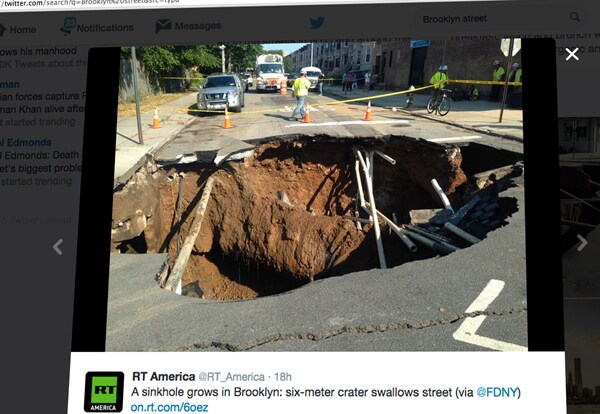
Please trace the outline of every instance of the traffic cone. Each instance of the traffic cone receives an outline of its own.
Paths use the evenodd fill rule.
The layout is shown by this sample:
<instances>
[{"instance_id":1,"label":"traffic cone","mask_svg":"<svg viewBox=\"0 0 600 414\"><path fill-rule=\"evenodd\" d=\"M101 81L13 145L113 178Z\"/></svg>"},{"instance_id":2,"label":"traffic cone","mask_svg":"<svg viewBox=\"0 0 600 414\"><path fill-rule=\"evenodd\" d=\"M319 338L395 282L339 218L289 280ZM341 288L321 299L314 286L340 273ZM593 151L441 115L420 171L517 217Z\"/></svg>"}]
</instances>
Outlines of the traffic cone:
<instances>
[{"instance_id":1,"label":"traffic cone","mask_svg":"<svg viewBox=\"0 0 600 414\"><path fill-rule=\"evenodd\" d=\"M227 108L225 108L225 119L223 128L226 129L228 129L232 128L231 122L230 119Z\"/></svg>"},{"instance_id":2,"label":"traffic cone","mask_svg":"<svg viewBox=\"0 0 600 414\"><path fill-rule=\"evenodd\" d=\"M370 121L372 120L371 113L371 101L368 101L367 111L366 112L365 116L364 121Z\"/></svg>"},{"instance_id":3,"label":"traffic cone","mask_svg":"<svg viewBox=\"0 0 600 414\"><path fill-rule=\"evenodd\" d=\"M305 115L302 122L307 123L311 123L310 114L309 115L310 109L307 105L305 112Z\"/></svg>"},{"instance_id":4,"label":"traffic cone","mask_svg":"<svg viewBox=\"0 0 600 414\"><path fill-rule=\"evenodd\" d=\"M156 129L160 128L160 121L158 115L158 109L155 109L154 117L153 119L153 123L151 127L151 128Z\"/></svg>"},{"instance_id":5,"label":"traffic cone","mask_svg":"<svg viewBox=\"0 0 600 414\"><path fill-rule=\"evenodd\" d=\"M281 80L280 89L280 94L282 95L286 95L287 93L287 80L288 79L284 78Z\"/></svg>"}]
</instances>

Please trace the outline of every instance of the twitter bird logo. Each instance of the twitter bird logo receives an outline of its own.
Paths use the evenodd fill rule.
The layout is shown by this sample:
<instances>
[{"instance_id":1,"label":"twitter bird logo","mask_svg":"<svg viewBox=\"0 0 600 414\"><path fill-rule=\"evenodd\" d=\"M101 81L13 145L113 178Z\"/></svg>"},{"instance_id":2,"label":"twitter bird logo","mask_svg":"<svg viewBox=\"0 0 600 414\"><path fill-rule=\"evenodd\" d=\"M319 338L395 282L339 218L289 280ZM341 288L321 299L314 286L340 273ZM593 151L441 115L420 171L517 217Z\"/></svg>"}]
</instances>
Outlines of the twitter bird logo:
<instances>
[{"instance_id":1,"label":"twitter bird logo","mask_svg":"<svg viewBox=\"0 0 600 414\"><path fill-rule=\"evenodd\" d=\"M324 21L325 18L322 16L320 16L316 18L310 18L310 21L311 29L318 29L323 25Z\"/></svg>"}]
</instances>

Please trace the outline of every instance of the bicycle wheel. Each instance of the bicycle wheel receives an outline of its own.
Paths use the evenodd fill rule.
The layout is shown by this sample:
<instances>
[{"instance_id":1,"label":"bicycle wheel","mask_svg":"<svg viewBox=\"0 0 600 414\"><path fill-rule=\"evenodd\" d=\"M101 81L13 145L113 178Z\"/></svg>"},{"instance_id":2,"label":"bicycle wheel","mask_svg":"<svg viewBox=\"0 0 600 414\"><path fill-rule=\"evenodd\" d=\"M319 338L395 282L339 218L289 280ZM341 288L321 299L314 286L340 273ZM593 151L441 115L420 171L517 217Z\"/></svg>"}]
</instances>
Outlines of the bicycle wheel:
<instances>
[{"instance_id":1,"label":"bicycle wheel","mask_svg":"<svg viewBox=\"0 0 600 414\"><path fill-rule=\"evenodd\" d=\"M450 110L451 105L450 103L450 99L446 97L443 97L437 109L440 116L445 116Z\"/></svg>"},{"instance_id":2,"label":"bicycle wheel","mask_svg":"<svg viewBox=\"0 0 600 414\"><path fill-rule=\"evenodd\" d=\"M429 114L433 113L436 107L436 99L433 97L432 97L428 100L426 109L428 114Z\"/></svg>"}]
</instances>

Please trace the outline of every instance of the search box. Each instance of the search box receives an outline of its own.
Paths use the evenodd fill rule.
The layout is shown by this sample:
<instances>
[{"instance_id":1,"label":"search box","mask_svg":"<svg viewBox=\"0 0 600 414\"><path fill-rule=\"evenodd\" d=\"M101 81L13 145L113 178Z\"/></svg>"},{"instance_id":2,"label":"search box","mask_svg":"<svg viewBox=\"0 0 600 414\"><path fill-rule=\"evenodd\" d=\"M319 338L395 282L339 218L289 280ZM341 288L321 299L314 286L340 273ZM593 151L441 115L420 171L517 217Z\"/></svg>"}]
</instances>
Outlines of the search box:
<instances>
[{"instance_id":1,"label":"search box","mask_svg":"<svg viewBox=\"0 0 600 414\"><path fill-rule=\"evenodd\" d=\"M443 34L450 34L449 30L453 32L491 32L504 35L516 35L542 31L546 34L553 34L560 30L581 30L587 22L585 9L581 6L543 5L538 6L526 5L519 5L519 2L510 2L510 7L497 5L491 6L483 5L479 7L465 7L441 8L437 7L417 14L418 26L424 27L426 31Z\"/></svg>"}]
</instances>

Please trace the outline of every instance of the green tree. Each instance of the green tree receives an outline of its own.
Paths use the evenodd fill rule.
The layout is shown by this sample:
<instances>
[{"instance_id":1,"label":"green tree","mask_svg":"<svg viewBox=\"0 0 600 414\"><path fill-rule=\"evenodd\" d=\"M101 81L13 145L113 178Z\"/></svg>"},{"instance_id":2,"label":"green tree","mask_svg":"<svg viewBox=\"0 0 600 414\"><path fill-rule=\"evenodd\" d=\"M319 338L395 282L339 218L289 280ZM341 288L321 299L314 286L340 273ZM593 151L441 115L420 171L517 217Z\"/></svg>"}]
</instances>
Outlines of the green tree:
<instances>
[{"instance_id":1,"label":"green tree","mask_svg":"<svg viewBox=\"0 0 600 414\"><path fill-rule=\"evenodd\" d=\"M290 55L284 57L284 69L286 73L290 73L295 71L295 66Z\"/></svg>"},{"instance_id":2,"label":"green tree","mask_svg":"<svg viewBox=\"0 0 600 414\"><path fill-rule=\"evenodd\" d=\"M258 44L235 44L233 45L227 45L225 51L227 61L231 64L230 70L238 72L243 72L247 68L253 68L255 64L257 56L263 53L262 45Z\"/></svg>"},{"instance_id":3,"label":"green tree","mask_svg":"<svg viewBox=\"0 0 600 414\"><path fill-rule=\"evenodd\" d=\"M167 76L172 76L194 67L200 70L214 70L220 66L220 52L217 47L218 54L215 52L214 47L199 45L194 46L158 46L140 47L136 48L136 54L139 61L143 63L146 71L150 74L156 77ZM130 55L130 48L122 48L123 55Z\"/></svg>"}]
</instances>

